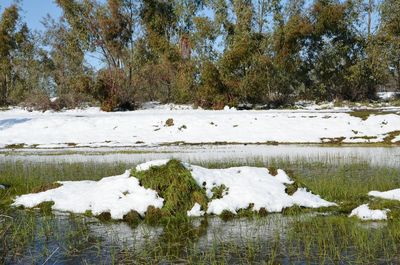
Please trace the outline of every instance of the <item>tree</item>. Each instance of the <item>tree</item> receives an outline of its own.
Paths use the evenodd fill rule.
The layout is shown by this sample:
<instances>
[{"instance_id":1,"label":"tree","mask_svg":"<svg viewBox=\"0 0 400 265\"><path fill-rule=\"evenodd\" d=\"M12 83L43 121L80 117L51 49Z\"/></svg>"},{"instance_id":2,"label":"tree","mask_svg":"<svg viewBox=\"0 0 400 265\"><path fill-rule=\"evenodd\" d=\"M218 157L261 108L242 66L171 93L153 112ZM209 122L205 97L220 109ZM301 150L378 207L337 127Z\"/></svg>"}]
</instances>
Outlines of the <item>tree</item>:
<instances>
[{"instance_id":1,"label":"tree","mask_svg":"<svg viewBox=\"0 0 400 265\"><path fill-rule=\"evenodd\" d=\"M382 4L381 11L381 26L379 34L380 40L381 38L383 48L388 59L388 64L390 71L392 75L395 80L397 90L400 91L400 2L395 0L384 0Z\"/></svg>"}]
</instances>

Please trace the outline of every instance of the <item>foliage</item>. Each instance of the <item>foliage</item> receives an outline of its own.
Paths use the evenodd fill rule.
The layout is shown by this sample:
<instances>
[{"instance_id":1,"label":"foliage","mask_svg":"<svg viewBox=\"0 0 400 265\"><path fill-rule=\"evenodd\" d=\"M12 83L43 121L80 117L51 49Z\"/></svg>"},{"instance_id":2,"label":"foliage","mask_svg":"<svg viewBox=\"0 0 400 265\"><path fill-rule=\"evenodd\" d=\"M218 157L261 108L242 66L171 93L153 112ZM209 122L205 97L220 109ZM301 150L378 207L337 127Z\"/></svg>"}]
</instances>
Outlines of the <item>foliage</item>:
<instances>
[{"instance_id":1,"label":"foliage","mask_svg":"<svg viewBox=\"0 0 400 265\"><path fill-rule=\"evenodd\" d=\"M156 191L160 197L164 198L164 205L162 209L163 214L167 216L187 216L187 211L191 210L195 203L199 203L204 211L207 207L207 198L204 190L200 188L192 177L190 171L184 167L180 161L174 160L170 160L165 166L153 167L146 171L134 172L134 176L138 178L141 184L146 188L150 188Z\"/></svg>"},{"instance_id":2,"label":"foliage","mask_svg":"<svg viewBox=\"0 0 400 265\"><path fill-rule=\"evenodd\" d=\"M382 0L379 5L371 1L313 0L307 3L303 0L239 0L197 1L123 0L57 0L56 4L63 10L63 16L57 20L47 17L44 32L33 33L21 19L18 3L5 8L0 16L0 105L17 104L26 100L30 94L46 94L52 96L72 95L98 101L103 109L107 111L134 109L143 102L151 100L163 102L194 103L206 108L220 109L227 105L236 105L240 103L260 104L272 108L290 104L296 99L331 100L375 100L377 89L400 90L400 3L395 0ZM77 104L61 104L63 109ZM89 63L87 58L95 58L96 63Z\"/></svg>"}]
</instances>

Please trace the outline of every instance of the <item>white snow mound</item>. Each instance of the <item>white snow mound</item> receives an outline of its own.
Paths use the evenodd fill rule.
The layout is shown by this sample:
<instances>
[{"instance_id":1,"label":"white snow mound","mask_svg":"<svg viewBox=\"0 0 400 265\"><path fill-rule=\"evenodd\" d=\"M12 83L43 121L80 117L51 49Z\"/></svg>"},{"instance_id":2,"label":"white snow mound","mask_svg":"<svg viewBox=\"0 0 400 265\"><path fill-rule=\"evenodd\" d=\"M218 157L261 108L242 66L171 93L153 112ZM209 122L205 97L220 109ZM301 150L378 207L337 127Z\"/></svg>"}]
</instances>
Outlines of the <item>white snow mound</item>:
<instances>
[{"instance_id":1,"label":"white snow mound","mask_svg":"<svg viewBox=\"0 0 400 265\"><path fill-rule=\"evenodd\" d=\"M334 206L336 204L325 200L309 192L302 188L298 189L292 196L285 192L286 186L284 185L293 183L283 170L278 170L277 176L272 176L266 168L250 167L236 167L224 169L209 169L198 166L185 164L186 168L190 169L193 177L199 185L206 188L206 194L211 199L213 195L212 188L224 185L226 188L222 198L209 201L207 213L219 215L225 210L235 213L240 209L244 209L248 208L250 204L253 204L253 210L259 211L261 208L265 208L268 212L281 212L284 208L291 207L296 205L313 208Z\"/></svg>"},{"instance_id":2,"label":"white snow mound","mask_svg":"<svg viewBox=\"0 0 400 265\"><path fill-rule=\"evenodd\" d=\"M201 211L201 205L197 203L196 202L191 210L187 212L187 215L190 217L197 217L202 216L206 213L203 211Z\"/></svg>"},{"instance_id":3,"label":"white snow mound","mask_svg":"<svg viewBox=\"0 0 400 265\"><path fill-rule=\"evenodd\" d=\"M51 209L56 210L77 213L84 213L89 210L95 215L108 211L113 219L122 219L124 215L132 210L136 211L143 216L150 205L160 209L163 205L163 199L159 197L155 191L150 189L146 189L139 185L138 179L130 176L130 171L126 171L123 175L108 177L104 178L99 181L72 181L58 182L63 185L61 187L34 194L29 194L20 196L15 199L14 206L22 206L30 208L34 207L43 202L55 202Z\"/></svg>"},{"instance_id":4,"label":"white snow mound","mask_svg":"<svg viewBox=\"0 0 400 265\"><path fill-rule=\"evenodd\" d=\"M387 213L391 210L386 209L382 210L371 210L368 205L369 204L364 204L352 210L351 214L348 216L351 217L355 216L363 220L387 220Z\"/></svg>"},{"instance_id":5,"label":"white snow mound","mask_svg":"<svg viewBox=\"0 0 400 265\"><path fill-rule=\"evenodd\" d=\"M146 171L152 167L157 167L165 165L171 160L168 159L164 159L160 160L156 160L150 161L140 164L136 166L136 171L138 172L142 171Z\"/></svg>"},{"instance_id":6,"label":"white snow mound","mask_svg":"<svg viewBox=\"0 0 400 265\"><path fill-rule=\"evenodd\" d=\"M375 191L371 191L367 194L370 196L377 197L385 199L394 200L400 200L400 189L393 189L395 190L384 191L386 192Z\"/></svg>"}]
</instances>

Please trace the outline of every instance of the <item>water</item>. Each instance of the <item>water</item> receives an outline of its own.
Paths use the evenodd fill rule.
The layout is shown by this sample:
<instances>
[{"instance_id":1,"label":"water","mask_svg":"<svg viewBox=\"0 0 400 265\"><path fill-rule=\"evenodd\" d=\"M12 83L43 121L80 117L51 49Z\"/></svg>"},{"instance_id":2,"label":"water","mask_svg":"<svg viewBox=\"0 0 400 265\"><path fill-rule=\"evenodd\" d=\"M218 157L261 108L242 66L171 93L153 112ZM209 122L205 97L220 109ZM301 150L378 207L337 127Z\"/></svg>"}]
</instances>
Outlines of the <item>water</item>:
<instances>
[{"instance_id":1,"label":"water","mask_svg":"<svg viewBox=\"0 0 400 265\"><path fill-rule=\"evenodd\" d=\"M0 153L0 162L7 161L54 162L88 162L109 163L122 162L135 164L146 161L158 159L175 158L187 162L195 163L213 161L221 162L228 161L246 162L250 160L255 160L266 162L272 159L291 161L302 160L333 163L341 162L346 163L365 162L371 165L395 167L400 167L400 148L396 147L374 147L350 146L332 147L313 145L280 145L276 146L272 145L203 145L199 146L168 146L158 147L110 149L104 148L90 149L80 148L76 149L22 150L17 150L12 153Z\"/></svg>"}]
</instances>

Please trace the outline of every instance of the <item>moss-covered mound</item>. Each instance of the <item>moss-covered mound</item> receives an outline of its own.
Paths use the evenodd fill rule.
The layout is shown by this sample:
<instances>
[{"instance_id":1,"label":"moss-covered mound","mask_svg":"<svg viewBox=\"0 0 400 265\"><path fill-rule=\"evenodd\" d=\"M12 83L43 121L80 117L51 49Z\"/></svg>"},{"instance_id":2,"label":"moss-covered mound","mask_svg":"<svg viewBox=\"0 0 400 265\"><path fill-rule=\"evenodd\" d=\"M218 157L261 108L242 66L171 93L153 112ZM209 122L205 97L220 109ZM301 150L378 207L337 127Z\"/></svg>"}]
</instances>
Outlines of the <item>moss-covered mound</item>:
<instances>
[{"instance_id":1,"label":"moss-covered mound","mask_svg":"<svg viewBox=\"0 0 400 265\"><path fill-rule=\"evenodd\" d=\"M164 205L162 211L164 216L173 216L182 215L187 216L187 211L191 210L195 203L199 203L204 211L207 207L207 197L204 190L198 186L196 182L192 177L191 172L183 166L181 162L177 160L172 160L163 166L152 167L148 170L133 173L133 175L139 179L142 186L155 190L164 200Z\"/></svg>"}]
</instances>

